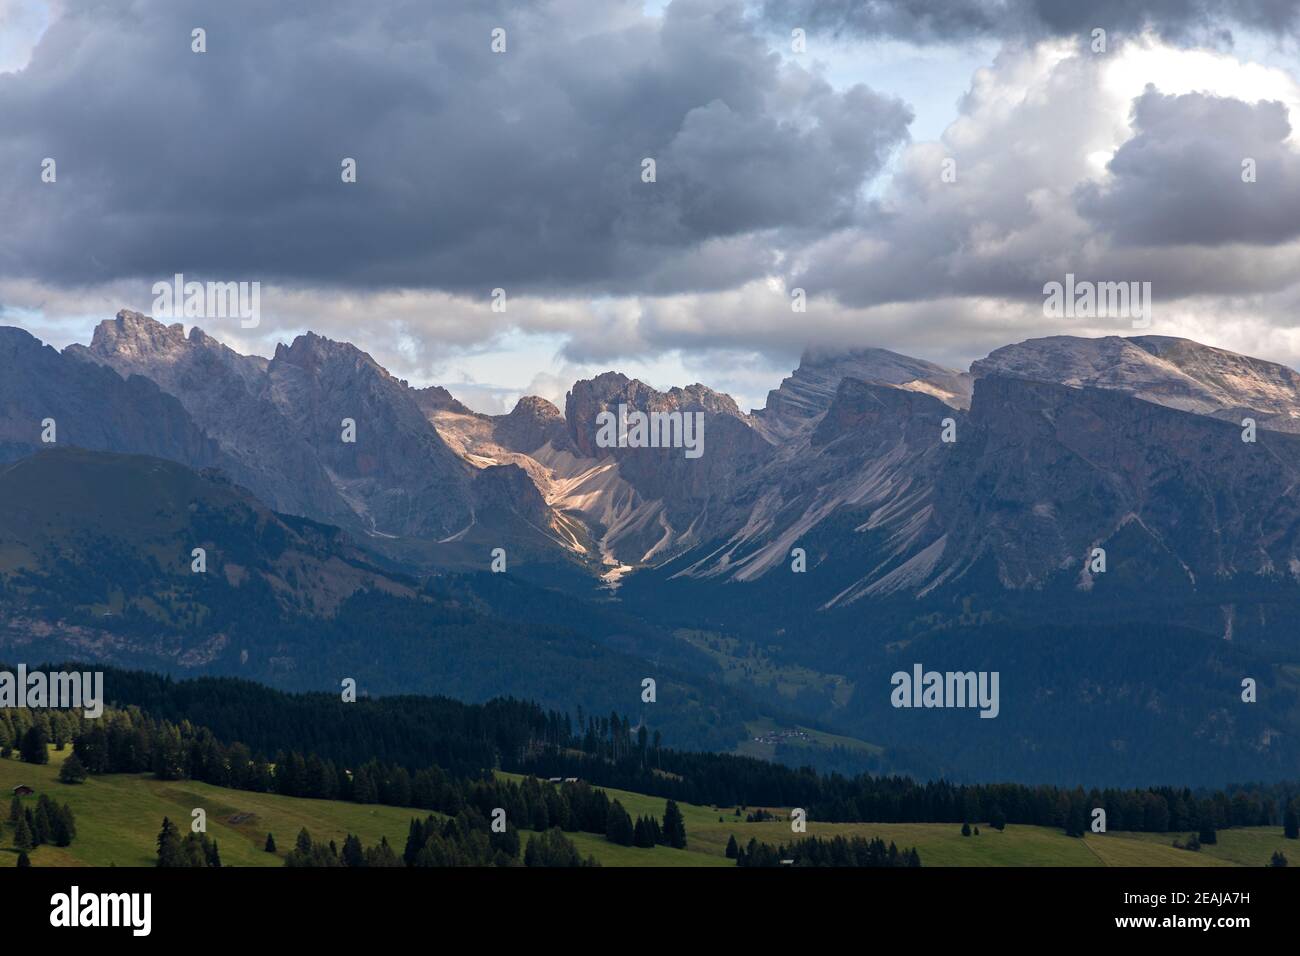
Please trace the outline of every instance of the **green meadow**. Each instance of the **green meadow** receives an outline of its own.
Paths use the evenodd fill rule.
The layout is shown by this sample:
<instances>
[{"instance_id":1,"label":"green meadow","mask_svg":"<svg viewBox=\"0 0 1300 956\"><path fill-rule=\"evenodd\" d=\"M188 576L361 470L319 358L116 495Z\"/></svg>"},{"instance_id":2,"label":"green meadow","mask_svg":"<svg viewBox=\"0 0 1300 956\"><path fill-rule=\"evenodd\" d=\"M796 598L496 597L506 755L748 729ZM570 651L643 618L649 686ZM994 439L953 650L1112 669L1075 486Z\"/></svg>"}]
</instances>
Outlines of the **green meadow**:
<instances>
[{"instance_id":1,"label":"green meadow","mask_svg":"<svg viewBox=\"0 0 1300 956\"><path fill-rule=\"evenodd\" d=\"M153 866L156 840L164 815L186 831L195 807L206 810L208 835L216 839L225 866L279 866L301 828L306 827L315 839L341 841L352 832L367 846L385 837L398 853L403 850L410 818L426 816L428 811L246 792L190 781L160 781L149 775L103 775L72 786L58 781L58 770L70 750L52 751L49 765L24 764L16 759L0 760L0 793L5 797L0 832L0 866L15 866L17 855L6 810L13 788L23 783L37 792L23 800L33 803L42 792L74 809L78 833L70 848L42 846L29 854L34 866ZM1172 847L1173 841L1188 834L1115 833L1076 839L1050 828L1010 825L1001 832L982 826L979 836L963 837L952 824L812 823L807 824L807 835L877 837L903 848L916 846L924 866L1263 866L1279 848L1300 865L1300 841L1284 840L1279 827L1221 831L1218 844L1193 852ZM593 834L568 834L584 857L593 855L603 866L734 866L725 856L726 843L732 834L743 845L753 838L773 844L791 841L788 808L766 808L781 819L749 824L730 807L715 808L685 804L681 806L688 834L687 849L621 847ZM606 788L633 815L663 816L665 799ZM263 849L267 832L275 835L278 852L272 855Z\"/></svg>"}]
</instances>

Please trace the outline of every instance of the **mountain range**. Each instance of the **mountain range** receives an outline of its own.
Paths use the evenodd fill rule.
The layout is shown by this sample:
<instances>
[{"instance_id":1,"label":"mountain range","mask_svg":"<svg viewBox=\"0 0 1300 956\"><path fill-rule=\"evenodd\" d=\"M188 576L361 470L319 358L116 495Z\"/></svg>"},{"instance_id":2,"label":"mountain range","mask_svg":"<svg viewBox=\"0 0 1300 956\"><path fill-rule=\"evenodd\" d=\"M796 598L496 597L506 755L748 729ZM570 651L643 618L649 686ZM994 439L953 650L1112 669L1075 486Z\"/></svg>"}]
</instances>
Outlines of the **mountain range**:
<instances>
[{"instance_id":1,"label":"mountain range","mask_svg":"<svg viewBox=\"0 0 1300 956\"><path fill-rule=\"evenodd\" d=\"M726 698L710 719L730 732L759 716L798 720L880 744L907 770L1020 777L1106 767L1125 783L1158 765L1129 738L1144 726L1185 761L1188 748L1211 747L1207 773L1271 774L1300 754L1300 644L1288 630L1300 599L1300 376L1290 367L1166 336L1050 337L1004 346L962 372L881 349L809 350L759 410L742 411L731 397L700 384L661 391L613 370L572 384L563 408L529 395L504 416L475 413L442 387L412 388L356 346L305 333L267 359L239 354L205 333L125 311L97 326L89 345L53 350L18 328L0 328L0 462L41 461L51 480L22 483L25 508L0 512L0 581L7 581L7 641L61 615L51 596L74 585L51 554L80 551L54 539L74 525L83 540L92 529L84 515L52 530L33 522L71 472L111 476L82 488L92 498L145 466L71 457L58 449L174 462L168 492L108 509L141 512L140 522L92 526L109 551L154 557L163 579L183 573L195 524L174 516L221 512L253 554L221 572L257 576L270 596L266 614L328 621L367 597L447 608L426 582L464 578L459 595L510 621L526 607L566 605L616 666L669 659L698 716ZM998 663L997 647L1023 694L997 721L954 724L950 748L932 747L933 724L903 722L876 685L918 653ZM117 581L91 605L139 621L126 660L219 668L235 659L229 633L204 625L195 595L155 584L127 593ZM704 455L601 441L601 417L622 409L654 415L703 415ZM310 671L311 640L261 656L268 674ZM168 556L140 538L152 501L170 503ZM1047 743L1046 711L1090 730L1074 751ZM498 547L521 589L508 594L489 571ZM1243 675L1270 691L1246 711L1238 700ZM1097 648L1141 662L1131 675L1094 655ZM375 682L386 690L448 690L404 684L376 667ZM46 419L58 424L54 451L41 438ZM515 677L500 692L529 691ZM241 502L210 507L210 494Z\"/></svg>"}]
</instances>

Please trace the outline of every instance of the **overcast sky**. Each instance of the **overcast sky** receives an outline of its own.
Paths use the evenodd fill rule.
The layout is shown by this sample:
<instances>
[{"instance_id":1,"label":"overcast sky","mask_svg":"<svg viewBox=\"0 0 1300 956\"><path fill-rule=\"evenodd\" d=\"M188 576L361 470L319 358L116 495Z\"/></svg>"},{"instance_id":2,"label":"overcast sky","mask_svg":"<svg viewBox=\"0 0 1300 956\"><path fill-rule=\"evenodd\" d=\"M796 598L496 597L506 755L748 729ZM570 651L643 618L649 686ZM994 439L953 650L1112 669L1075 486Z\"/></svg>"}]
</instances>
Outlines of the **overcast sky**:
<instances>
[{"instance_id":1,"label":"overcast sky","mask_svg":"<svg viewBox=\"0 0 1300 956\"><path fill-rule=\"evenodd\" d=\"M276 0L0 0L0 323L21 325L55 346L87 340L94 325L124 307L150 312L153 283L171 278L262 283L262 325L253 331L221 318L199 323L232 346L264 355L306 329L355 343L414 384L442 383L475 408L500 412L526 391L560 401L572 380L615 367L660 387L702 381L757 407L808 345L882 346L961 368L999 345L1043 334L1135 334L1124 320L1045 318L1042 285L1071 273L1096 280L1152 282L1152 333L1178 335L1292 364L1300 363L1300 16L1290 0L1082 0L1067 5L1046 0L773 0L749 4L715 0ZM807 313L791 312L790 289L806 289ZM341 182L343 158L357 160L358 182ZM57 160L57 183L41 182L43 159ZM206 30L207 53L191 52L193 29ZM492 289L506 290L506 312L491 311ZM642 182L643 159L656 160L656 182ZM1242 182L1242 160L1254 160L1257 181ZM505 53L492 52L495 28L505 30Z\"/></svg>"}]
</instances>

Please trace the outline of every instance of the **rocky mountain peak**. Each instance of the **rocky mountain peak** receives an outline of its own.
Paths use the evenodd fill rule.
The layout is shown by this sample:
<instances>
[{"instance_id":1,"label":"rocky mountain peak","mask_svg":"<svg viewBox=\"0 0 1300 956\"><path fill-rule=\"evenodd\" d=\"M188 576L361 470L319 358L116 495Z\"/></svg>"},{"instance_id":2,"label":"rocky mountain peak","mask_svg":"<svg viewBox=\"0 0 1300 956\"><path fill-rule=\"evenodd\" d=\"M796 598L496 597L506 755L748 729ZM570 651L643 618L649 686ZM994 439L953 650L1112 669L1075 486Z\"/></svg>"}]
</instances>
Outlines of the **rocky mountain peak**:
<instances>
[{"instance_id":1,"label":"rocky mountain peak","mask_svg":"<svg viewBox=\"0 0 1300 956\"><path fill-rule=\"evenodd\" d=\"M1230 419L1252 412L1262 427L1284 431L1300 431L1300 374L1286 366L1211 347L1181 337L1155 336L1085 338L1073 336L1051 336L1005 346L971 365L973 376L1003 375L1077 387L1088 386L1122 391L1146 401L1189 412Z\"/></svg>"},{"instance_id":2,"label":"rocky mountain peak","mask_svg":"<svg viewBox=\"0 0 1300 956\"><path fill-rule=\"evenodd\" d=\"M166 325L144 314L125 309L118 312L113 319L101 322L94 330L89 350L100 357L112 354L126 356L157 356L177 353L185 349L187 340L182 323Z\"/></svg>"},{"instance_id":3,"label":"rocky mountain peak","mask_svg":"<svg viewBox=\"0 0 1300 956\"><path fill-rule=\"evenodd\" d=\"M522 396L509 414L497 418L494 433L499 443L512 450L522 452L531 452L550 442L555 449L568 448L567 428L563 414L554 404L538 396Z\"/></svg>"},{"instance_id":4,"label":"rocky mountain peak","mask_svg":"<svg viewBox=\"0 0 1300 956\"><path fill-rule=\"evenodd\" d=\"M969 375L925 361L880 348L844 349L811 348L805 350L795 371L769 393L765 408L755 413L755 418L768 436L779 442L810 429L831 405L842 382L847 379L901 387L926 393L957 409L969 406L971 387Z\"/></svg>"},{"instance_id":5,"label":"rocky mountain peak","mask_svg":"<svg viewBox=\"0 0 1300 956\"><path fill-rule=\"evenodd\" d=\"M458 414L471 415L476 414L452 395L447 389L441 386L434 385L424 388L411 390L418 405L426 414L437 411L450 411Z\"/></svg>"}]
</instances>

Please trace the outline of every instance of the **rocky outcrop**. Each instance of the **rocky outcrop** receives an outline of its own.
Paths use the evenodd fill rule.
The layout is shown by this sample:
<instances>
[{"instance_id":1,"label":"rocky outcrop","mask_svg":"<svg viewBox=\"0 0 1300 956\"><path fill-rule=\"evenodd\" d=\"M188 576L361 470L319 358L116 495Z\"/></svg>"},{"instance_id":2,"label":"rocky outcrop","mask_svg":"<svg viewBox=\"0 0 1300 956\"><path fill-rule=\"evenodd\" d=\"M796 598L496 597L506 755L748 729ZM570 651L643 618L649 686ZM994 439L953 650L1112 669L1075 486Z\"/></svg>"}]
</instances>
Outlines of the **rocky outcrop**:
<instances>
[{"instance_id":1,"label":"rocky outcrop","mask_svg":"<svg viewBox=\"0 0 1300 956\"><path fill-rule=\"evenodd\" d=\"M124 378L110 370L72 359L45 345L21 329L0 326L0 458L10 460L50 446L42 441L43 421L53 419L55 447L73 446L96 450L153 455L178 461L196 468L222 466L237 471L237 467L193 420L181 403L147 379L134 375Z\"/></svg>"},{"instance_id":2,"label":"rocky outcrop","mask_svg":"<svg viewBox=\"0 0 1300 956\"><path fill-rule=\"evenodd\" d=\"M1093 339L1057 335L1009 345L972 364L973 376L1004 375L1077 387L1091 386L1122 391L1155 404L1239 422L1242 416L1254 416L1262 428L1293 432L1300 431L1300 373L1285 366L1211 347L1185 339L1164 336L1108 337Z\"/></svg>"},{"instance_id":3,"label":"rocky outcrop","mask_svg":"<svg viewBox=\"0 0 1300 956\"><path fill-rule=\"evenodd\" d=\"M569 447L568 430L563 414L554 404L537 396L523 396L508 415L497 417L494 421L494 435L498 443L511 450L522 453L532 453L549 442L555 450Z\"/></svg>"}]
</instances>

